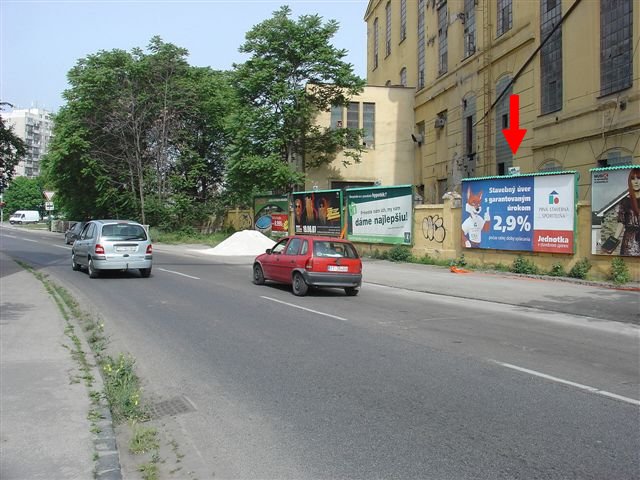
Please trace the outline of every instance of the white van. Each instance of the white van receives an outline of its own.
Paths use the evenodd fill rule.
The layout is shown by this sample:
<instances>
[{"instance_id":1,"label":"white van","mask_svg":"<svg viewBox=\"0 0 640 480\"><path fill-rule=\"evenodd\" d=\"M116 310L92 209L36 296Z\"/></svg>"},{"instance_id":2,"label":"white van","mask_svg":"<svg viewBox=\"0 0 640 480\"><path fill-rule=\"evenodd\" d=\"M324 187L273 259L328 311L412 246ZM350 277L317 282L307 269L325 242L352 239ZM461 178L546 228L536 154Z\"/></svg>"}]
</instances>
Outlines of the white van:
<instances>
[{"instance_id":1,"label":"white van","mask_svg":"<svg viewBox=\"0 0 640 480\"><path fill-rule=\"evenodd\" d=\"M38 211L30 210L18 210L11 215L9 220L11 224L19 224L36 223L40 221L40 215Z\"/></svg>"}]
</instances>

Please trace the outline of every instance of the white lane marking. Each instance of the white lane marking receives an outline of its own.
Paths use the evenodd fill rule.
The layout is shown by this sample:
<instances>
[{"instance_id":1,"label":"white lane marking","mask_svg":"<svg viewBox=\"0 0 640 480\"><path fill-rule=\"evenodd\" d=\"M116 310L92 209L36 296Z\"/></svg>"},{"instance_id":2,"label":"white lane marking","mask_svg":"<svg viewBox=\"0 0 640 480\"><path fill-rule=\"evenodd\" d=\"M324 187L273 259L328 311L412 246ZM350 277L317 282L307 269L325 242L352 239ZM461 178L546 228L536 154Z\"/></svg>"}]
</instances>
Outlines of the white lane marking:
<instances>
[{"instance_id":1,"label":"white lane marking","mask_svg":"<svg viewBox=\"0 0 640 480\"><path fill-rule=\"evenodd\" d=\"M39 241L25 238L21 238L22 241L30 242L35 243L39 243Z\"/></svg>"},{"instance_id":2,"label":"white lane marking","mask_svg":"<svg viewBox=\"0 0 640 480\"><path fill-rule=\"evenodd\" d=\"M265 299L275 302L283 304L291 307L296 308L303 310L320 315L325 316L339 320L344 321L348 321L348 319L330 314L311 309L297 305L286 302L270 297L264 296L259 297Z\"/></svg>"},{"instance_id":3,"label":"white lane marking","mask_svg":"<svg viewBox=\"0 0 640 480\"><path fill-rule=\"evenodd\" d=\"M508 368L533 375L542 378L555 382L570 386L593 393L625 402L633 405L640 406L640 401L619 395L593 387L562 379L539 372L514 365L490 359L488 360L502 366Z\"/></svg>"},{"instance_id":4,"label":"white lane marking","mask_svg":"<svg viewBox=\"0 0 640 480\"><path fill-rule=\"evenodd\" d=\"M15 236L16 235L3 234L2 236L10 238L19 238Z\"/></svg>"},{"instance_id":5,"label":"white lane marking","mask_svg":"<svg viewBox=\"0 0 640 480\"><path fill-rule=\"evenodd\" d=\"M170 270L159 268L158 270L164 271L165 272L174 274L186 277L193 279L200 280L200 278L198 277L193 276Z\"/></svg>"}]
</instances>

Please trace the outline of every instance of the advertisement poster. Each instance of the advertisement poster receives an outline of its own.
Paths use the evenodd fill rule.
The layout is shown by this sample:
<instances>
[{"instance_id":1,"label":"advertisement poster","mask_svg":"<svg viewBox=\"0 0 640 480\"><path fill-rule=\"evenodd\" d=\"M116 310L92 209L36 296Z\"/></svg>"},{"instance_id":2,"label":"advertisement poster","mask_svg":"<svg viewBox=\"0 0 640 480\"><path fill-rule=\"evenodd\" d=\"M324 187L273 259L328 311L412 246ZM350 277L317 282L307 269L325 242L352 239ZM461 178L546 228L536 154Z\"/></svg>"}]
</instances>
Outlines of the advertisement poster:
<instances>
[{"instance_id":1,"label":"advertisement poster","mask_svg":"<svg viewBox=\"0 0 640 480\"><path fill-rule=\"evenodd\" d=\"M348 218L347 238L353 241L376 243L411 245L413 221L412 215L413 195L413 187L408 185L393 187L374 187L351 189L346 190Z\"/></svg>"},{"instance_id":2,"label":"advertisement poster","mask_svg":"<svg viewBox=\"0 0 640 480\"><path fill-rule=\"evenodd\" d=\"M592 213L592 254L603 255L640 256L640 166L629 166L591 169Z\"/></svg>"},{"instance_id":3,"label":"advertisement poster","mask_svg":"<svg viewBox=\"0 0 640 480\"><path fill-rule=\"evenodd\" d=\"M258 196L254 197L254 223L255 229L268 236L286 236L288 233L288 220L286 225L283 225L281 218L277 225L274 225L272 216L276 214L284 215L288 218L289 208L288 210L289 202L287 195L279 196Z\"/></svg>"},{"instance_id":4,"label":"advertisement poster","mask_svg":"<svg viewBox=\"0 0 640 480\"><path fill-rule=\"evenodd\" d=\"M529 175L502 177L493 177L485 179L464 179L462 185L462 243L467 248L544 252L573 254L574 250L574 237L576 180L575 173Z\"/></svg>"},{"instance_id":5,"label":"advertisement poster","mask_svg":"<svg viewBox=\"0 0 640 480\"><path fill-rule=\"evenodd\" d=\"M337 190L323 190L293 193L294 219L294 230L295 234L304 234L340 237L342 226L342 190Z\"/></svg>"}]
</instances>

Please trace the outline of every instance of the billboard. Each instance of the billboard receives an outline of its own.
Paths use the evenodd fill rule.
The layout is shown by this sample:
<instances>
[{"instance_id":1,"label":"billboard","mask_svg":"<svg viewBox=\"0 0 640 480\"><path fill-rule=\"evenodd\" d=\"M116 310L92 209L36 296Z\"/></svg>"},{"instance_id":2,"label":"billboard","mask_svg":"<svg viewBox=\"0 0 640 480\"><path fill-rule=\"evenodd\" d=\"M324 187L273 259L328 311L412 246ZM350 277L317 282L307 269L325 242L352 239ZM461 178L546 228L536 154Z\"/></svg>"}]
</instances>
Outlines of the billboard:
<instances>
[{"instance_id":1,"label":"billboard","mask_svg":"<svg viewBox=\"0 0 640 480\"><path fill-rule=\"evenodd\" d=\"M334 190L322 190L293 193L294 219L294 233L304 235L304 234L329 236L340 236L342 228L342 191L338 189Z\"/></svg>"},{"instance_id":2,"label":"billboard","mask_svg":"<svg viewBox=\"0 0 640 480\"><path fill-rule=\"evenodd\" d=\"M464 207L462 213L462 244L467 248L544 252L573 254L574 250L576 198L576 172L524 175L475 179L464 179L462 185L462 198Z\"/></svg>"},{"instance_id":3,"label":"billboard","mask_svg":"<svg viewBox=\"0 0 640 480\"><path fill-rule=\"evenodd\" d=\"M277 195L275 196L255 196L253 200L254 206L253 205L254 217L253 222L256 230L268 236L286 236L288 233L288 223L283 220L282 215L288 217L289 209L289 205L288 196ZM274 217L276 220L274 223Z\"/></svg>"},{"instance_id":4,"label":"billboard","mask_svg":"<svg viewBox=\"0 0 640 480\"><path fill-rule=\"evenodd\" d=\"M413 188L410 184L404 186L359 188L346 190L346 202L348 211L347 238L353 241L376 243L411 245L413 222L412 212L413 200Z\"/></svg>"},{"instance_id":5,"label":"billboard","mask_svg":"<svg viewBox=\"0 0 640 480\"><path fill-rule=\"evenodd\" d=\"M640 166L620 166L622 167L599 168L591 170L591 185L592 197L591 201L592 215L592 254L601 255L640 256Z\"/></svg>"}]
</instances>

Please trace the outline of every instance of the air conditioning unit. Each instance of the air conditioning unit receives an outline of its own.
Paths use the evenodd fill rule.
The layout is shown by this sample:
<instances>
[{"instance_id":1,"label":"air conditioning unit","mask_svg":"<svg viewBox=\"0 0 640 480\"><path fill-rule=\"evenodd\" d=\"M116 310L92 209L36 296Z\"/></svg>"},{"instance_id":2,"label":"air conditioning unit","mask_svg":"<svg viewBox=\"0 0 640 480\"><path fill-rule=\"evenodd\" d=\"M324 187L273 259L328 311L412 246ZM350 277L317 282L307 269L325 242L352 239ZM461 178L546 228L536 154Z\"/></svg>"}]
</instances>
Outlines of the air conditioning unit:
<instances>
[{"instance_id":1,"label":"air conditioning unit","mask_svg":"<svg viewBox=\"0 0 640 480\"><path fill-rule=\"evenodd\" d=\"M439 129L445 128L444 127L446 123L446 119L442 117L437 117L435 120L434 128Z\"/></svg>"}]
</instances>

